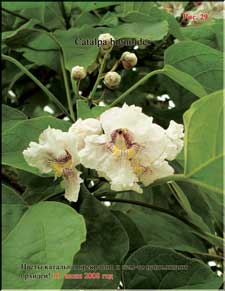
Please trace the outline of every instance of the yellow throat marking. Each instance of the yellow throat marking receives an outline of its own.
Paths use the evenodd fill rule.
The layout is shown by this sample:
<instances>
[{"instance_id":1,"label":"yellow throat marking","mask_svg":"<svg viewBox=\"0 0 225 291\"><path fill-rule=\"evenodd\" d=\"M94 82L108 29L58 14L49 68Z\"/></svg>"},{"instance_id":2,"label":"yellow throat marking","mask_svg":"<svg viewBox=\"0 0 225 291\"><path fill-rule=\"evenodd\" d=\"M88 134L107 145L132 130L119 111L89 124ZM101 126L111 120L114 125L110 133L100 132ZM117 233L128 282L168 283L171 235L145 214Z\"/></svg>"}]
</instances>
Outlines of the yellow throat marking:
<instances>
[{"instance_id":1,"label":"yellow throat marking","mask_svg":"<svg viewBox=\"0 0 225 291\"><path fill-rule=\"evenodd\" d=\"M112 150L114 156L119 157L125 157L129 159L134 157L135 153L136 153L134 148L132 148L132 147L128 149L126 143L126 142L123 136L117 136L117 137Z\"/></svg>"},{"instance_id":2,"label":"yellow throat marking","mask_svg":"<svg viewBox=\"0 0 225 291\"><path fill-rule=\"evenodd\" d=\"M51 165L53 170L55 174L55 177L61 177L64 169L67 168L71 168L72 166L72 159L69 160L63 163L61 162L57 162L57 161L52 163L52 165Z\"/></svg>"}]
</instances>

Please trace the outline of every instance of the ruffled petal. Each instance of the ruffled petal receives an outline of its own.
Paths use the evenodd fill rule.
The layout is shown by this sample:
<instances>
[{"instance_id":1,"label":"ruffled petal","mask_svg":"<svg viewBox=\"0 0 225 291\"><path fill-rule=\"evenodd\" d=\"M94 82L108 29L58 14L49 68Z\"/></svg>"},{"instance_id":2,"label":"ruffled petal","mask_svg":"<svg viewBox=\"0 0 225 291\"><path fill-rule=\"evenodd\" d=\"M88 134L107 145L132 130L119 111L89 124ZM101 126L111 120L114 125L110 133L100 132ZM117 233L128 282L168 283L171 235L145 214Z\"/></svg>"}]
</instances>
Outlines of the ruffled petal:
<instances>
[{"instance_id":1,"label":"ruffled petal","mask_svg":"<svg viewBox=\"0 0 225 291\"><path fill-rule=\"evenodd\" d=\"M81 120L83 119L79 119L70 127L69 132L69 133L75 140L75 142L77 146L77 149L78 151L85 147L85 138L90 135L97 135L101 133L102 131L101 125L99 121L99 120L92 118L87 118L89 119Z\"/></svg>"},{"instance_id":2,"label":"ruffled petal","mask_svg":"<svg viewBox=\"0 0 225 291\"><path fill-rule=\"evenodd\" d=\"M146 186L150 185L152 183L158 179L172 175L174 173L174 169L165 161L157 163L156 163L147 168L145 172L140 176L140 181Z\"/></svg>"},{"instance_id":3,"label":"ruffled petal","mask_svg":"<svg viewBox=\"0 0 225 291\"><path fill-rule=\"evenodd\" d=\"M48 160L49 157L48 148L35 142L30 142L29 147L25 150L23 151L23 155L26 161L30 166L38 168L41 173L48 173L52 171L52 168L51 168L49 163Z\"/></svg>"},{"instance_id":4,"label":"ruffled petal","mask_svg":"<svg viewBox=\"0 0 225 291\"><path fill-rule=\"evenodd\" d=\"M77 202L79 194L80 188L80 183L84 181L80 178L80 175L82 173L74 169L68 168L67 168L63 170L63 174L65 189L65 193L64 195L67 200L71 202Z\"/></svg>"},{"instance_id":5,"label":"ruffled petal","mask_svg":"<svg viewBox=\"0 0 225 291\"><path fill-rule=\"evenodd\" d=\"M66 132L61 131L61 130L48 127L47 129L42 132L39 138L39 144L45 147L48 152L57 159L66 154L65 149L65 142L68 136Z\"/></svg>"},{"instance_id":6,"label":"ruffled petal","mask_svg":"<svg viewBox=\"0 0 225 291\"><path fill-rule=\"evenodd\" d=\"M138 135L141 131L145 132L148 125L152 123L152 117L148 117L148 116L142 113L142 108L133 105L129 106L125 103L122 108L116 107L115 107L104 112L100 117L100 121L103 129L106 135L109 137L113 130L115 130L121 128L125 128L127 129L136 135Z\"/></svg>"},{"instance_id":7,"label":"ruffled petal","mask_svg":"<svg viewBox=\"0 0 225 291\"><path fill-rule=\"evenodd\" d=\"M104 164L107 159L109 156L109 150L108 150L106 145L108 141L106 135L102 135L98 136L99 135L93 135L91 136L87 136L85 139L85 148L80 151L79 154L81 162L84 166L88 168L95 169L98 171L102 171L103 168L104 170Z\"/></svg>"},{"instance_id":8,"label":"ruffled petal","mask_svg":"<svg viewBox=\"0 0 225 291\"><path fill-rule=\"evenodd\" d=\"M184 126L181 124L177 124L175 121L171 120L168 128L166 131L167 136L171 139L174 140L180 139L184 137Z\"/></svg>"},{"instance_id":9,"label":"ruffled petal","mask_svg":"<svg viewBox=\"0 0 225 291\"><path fill-rule=\"evenodd\" d=\"M140 162L143 166L147 166L157 160L160 160L165 159L165 151L167 140L165 133L165 131L163 128L156 124L152 123L149 127L149 130L143 135L141 140L139 144L140 144L140 147L137 156Z\"/></svg>"},{"instance_id":10,"label":"ruffled petal","mask_svg":"<svg viewBox=\"0 0 225 291\"><path fill-rule=\"evenodd\" d=\"M178 153L182 150L183 146L184 128L182 124L178 124L172 120L167 130L165 131L167 139L166 145L165 152L167 156L166 157L167 160L171 160L175 159Z\"/></svg>"}]
</instances>

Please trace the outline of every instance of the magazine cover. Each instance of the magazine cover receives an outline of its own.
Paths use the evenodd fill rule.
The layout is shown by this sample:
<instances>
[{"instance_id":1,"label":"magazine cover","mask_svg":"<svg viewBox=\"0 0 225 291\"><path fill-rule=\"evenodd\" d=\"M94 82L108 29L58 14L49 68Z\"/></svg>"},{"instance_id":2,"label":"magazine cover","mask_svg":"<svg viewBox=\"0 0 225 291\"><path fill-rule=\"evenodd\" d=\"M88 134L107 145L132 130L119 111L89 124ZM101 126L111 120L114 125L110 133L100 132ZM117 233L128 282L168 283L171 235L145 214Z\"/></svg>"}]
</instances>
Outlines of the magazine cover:
<instances>
[{"instance_id":1,"label":"magazine cover","mask_svg":"<svg viewBox=\"0 0 225 291\"><path fill-rule=\"evenodd\" d=\"M208 1L181 1L171 2L155 1L113 2L97 1L12 1L3 1L1 6L2 26L2 272L2 290L158 290L224 290L223 263L224 234L223 221L223 151L223 110L224 106L223 89L224 2Z\"/></svg>"}]
</instances>

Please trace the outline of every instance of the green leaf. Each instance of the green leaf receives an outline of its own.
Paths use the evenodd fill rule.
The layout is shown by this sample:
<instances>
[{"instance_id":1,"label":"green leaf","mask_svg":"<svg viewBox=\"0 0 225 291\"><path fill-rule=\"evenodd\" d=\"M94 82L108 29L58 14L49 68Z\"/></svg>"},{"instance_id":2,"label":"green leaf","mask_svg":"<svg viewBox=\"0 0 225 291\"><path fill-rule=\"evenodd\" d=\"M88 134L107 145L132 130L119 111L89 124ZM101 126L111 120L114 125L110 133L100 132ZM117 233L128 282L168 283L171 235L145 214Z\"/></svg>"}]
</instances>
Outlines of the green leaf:
<instances>
[{"instance_id":1,"label":"green leaf","mask_svg":"<svg viewBox=\"0 0 225 291\"><path fill-rule=\"evenodd\" d=\"M125 288L130 289L205 289L219 289L223 281L222 277L217 277L206 264L198 260L186 257L172 250L164 248L148 246L144 246L131 255L126 262L126 265L130 265L135 267L135 269L124 271L124 276Z\"/></svg>"},{"instance_id":2,"label":"green leaf","mask_svg":"<svg viewBox=\"0 0 225 291\"><path fill-rule=\"evenodd\" d=\"M18 2L7 2L3 1L2 3L2 7L6 9L14 11L15 10L27 9L32 8L40 8L45 4L44 2L32 1L34 2L29 2L25 1L27 2L22 1Z\"/></svg>"},{"instance_id":3,"label":"green leaf","mask_svg":"<svg viewBox=\"0 0 225 291\"><path fill-rule=\"evenodd\" d=\"M191 107L184 115L184 121L186 134L185 135L185 144L184 148L185 158L185 163L184 174L189 181L207 189L217 192L223 193L223 134L223 109L224 105L223 98L223 91L217 91L195 102Z\"/></svg>"},{"instance_id":4,"label":"green leaf","mask_svg":"<svg viewBox=\"0 0 225 291\"><path fill-rule=\"evenodd\" d=\"M24 43L17 49L18 52L22 52L23 53L23 57L27 59L29 61L36 64L36 65L40 66L44 65L56 71L59 71L60 62L59 61L59 48L56 43L48 34L41 32L35 32L30 31L29 34L31 34L31 38L27 40L23 38L20 40Z\"/></svg>"},{"instance_id":5,"label":"green leaf","mask_svg":"<svg viewBox=\"0 0 225 291\"><path fill-rule=\"evenodd\" d=\"M22 264L32 265L36 268L41 265L49 265L54 266L71 265L73 260L73 256L79 251L81 243L85 241L86 233L85 225L83 217L70 207L61 203L53 202L41 202L29 208L22 217L18 223L3 242L3 289L60 289L62 284L64 275L69 269L43 269L34 269L28 270L22 269ZM32 275L36 274L45 275L42 279L26 279L20 277L28 274ZM56 280L53 276L55 272L59 273L60 278Z\"/></svg>"},{"instance_id":6,"label":"green leaf","mask_svg":"<svg viewBox=\"0 0 225 291\"><path fill-rule=\"evenodd\" d=\"M142 21L143 22L135 22L122 24L117 26L118 27L109 28L108 31L117 39L130 38L139 39L141 38L145 40L155 41L160 40L168 33L168 25L167 21L163 20L162 21L156 22L157 23L151 22L147 23Z\"/></svg>"},{"instance_id":7,"label":"green leaf","mask_svg":"<svg viewBox=\"0 0 225 291\"><path fill-rule=\"evenodd\" d=\"M78 118L83 118L81 119L90 118L95 118L97 117L106 110L109 108L106 106L96 106L91 109L86 102L82 100L78 100L77 103L77 114Z\"/></svg>"},{"instance_id":8,"label":"green leaf","mask_svg":"<svg viewBox=\"0 0 225 291\"><path fill-rule=\"evenodd\" d=\"M28 42L33 39L38 32L34 30L34 26L38 23L38 21L34 19L32 19L20 26L19 27L18 29L10 31L7 31L3 32L2 39L2 41L8 45L10 47L15 48L20 46Z\"/></svg>"},{"instance_id":9,"label":"green leaf","mask_svg":"<svg viewBox=\"0 0 225 291\"><path fill-rule=\"evenodd\" d=\"M134 222L130 219L127 215L120 211L112 211L112 212L118 219L123 226L127 233L129 238L129 251L131 252L139 248L145 244L143 237L141 233L138 229Z\"/></svg>"},{"instance_id":10,"label":"green leaf","mask_svg":"<svg viewBox=\"0 0 225 291\"><path fill-rule=\"evenodd\" d=\"M191 40L200 42L213 48L216 49L223 51L223 33L222 35L223 29L223 21L222 19L218 19L215 23L208 23L202 24L197 26L193 25L182 28L182 33L186 39L190 39Z\"/></svg>"},{"instance_id":11,"label":"green leaf","mask_svg":"<svg viewBox=\"0 0 225 291\"><path fill-rule=\"evenodd\" d=\"M124 17L132 13L144 13L144 14L150 10L155 4L151 2L145 2L141 1L139 2L120 2L120 6L118 8L117 6L117 11L120 15Z\"/></svg>"},{"instance_id":12,"label":"green leaf","mask_svg":"<svg viewBox=\"0 0 225 291\"><path fill-rule=\"evenodd\" d=\"M206 249L202 241L193 233L193 229L191 227L175 217L171 215L154 210L148 209L148 215L142 211L133 209L130 209L125 212L137 226L139 230L142 234L146 243L149 244L162 247L166 247L177 250L192 253L206 252Z\"/></svg>"},{"instance_id":13,"label":"green leaf","mask_svg":"<svg viewBox=\"0 0 225 291\"><path fill-rule=\"evenodd\" d=\"M12 107L8 106L4 104L2 104L2 129L3 133L7 130L8 130L15 125L15 122L27 119L27 116L22 112Z\"/></svg>"},{"instance_id":14,"label":"green leaf","mask_svg":"<svg viewBox=\"0 0 225 291\"><path fill-rule=\"evenodd\" d=\"M7 236L13 229L19 221L24 212L27 210L28 206L26 203L14 189L8 186L3 184L2 187L2 233L3 241Z\"/></svg>"},{"instance_id":15,"label":"green leaf","mask_svg":"<svg viewBox=\"0 0 225 291\"><path fill-rule=\"evenodd\" d=\"M211 192L213 191L207 192L209 191L203 191L204 198L207 202L209 206L211 212L211 216L210 216L215 222L216 228L217 226L220 231L221 234L223 231L223 222L224 224L223 218L224 200L224 196L217 193Z\"/></svg>"},{"instance_id":16,"label":"green leaf","mask_svg":"<svg viewBox=\"0 0 225 291\"><path fill-rule=\"evenodd\" d=\"M55 180L53 177L49 178L44 177L40 177L27 172L24 172L20 170L18 176L19 182L25 186L26 188L25 192L22 195L23 199L31 205L38 202L45 200L46 200L57 194L63 193L63 189L60 184L60 179Z\"/></svg>"},{"instance_id":17,"label":"green leaf","mask_svg":"<svg viewBox=\"0 0 225 291\"><path fill-rule=\"evenodd\" d=\"M88 25L84 25L80 28L72 28L66 31L62 30L57 30L54 34L61 46L63 51L65 62L66 69L70 71L74 66L78 65L83 66L86 68L94 62L97 57L99 49L98 49L97 45L80 45L81 40L85 40L87 39L91 40L97 38L100 33L97 28L94 28Z\"/></svg>"},{"instance_id":18,"label":"green leaf","mask_svg":"<svg viewBox=\"0 0 225 291\"><path fill-rule=\"evenodd\" d=\"M119 21L117 15L115 13L111 12L108 11L101 19L99 23L98 24L98 25L105 26L109 26L109 27L113 26L117 26Z\"/></svg>"},{"instance_id":19,"label":"green leaf","mask_svg":"<svg viewBox=\"0 0 225 291\"><path fill-rule=\"evenodd\" d=\"M121 4L121 8L119 11L119 16L123 18L124 21L133 23L134 22L141 22L146 24L144 25L150 25L150 23L158 23L162 21L166 21L168 24L168 32L178 39L183 39L182 33L181 33L179 25L175 18L170 14L165 11L160 9L156 7L154 3L146 2L141 2L137 3L133 2L125 2Z\"/></svg>"},{"instance_id":20,"label":"green leaf","mask_svg":"<svg viewBox=\"0 0 225 291\"><path fill-rule=\"evenodd\" d=\"M95 10L101 8L103 8L116 5L120 4L122 2L114 1L109 2L105 1L107 2L78 2L74 3L75 8L76 6L80 8L83 11L90 11Z\"/></svg>"},{"instance_id":21,"label":"green leaf","mask_svg":"<svg viewBox=\"0 0 225 291\"><path fill-rule=\"evenodd\" d=\"M182 190L180 186L175 182L171 181L169 184L169 187L171 187L172 191L173 192L175 197L178 201L187 214L189 219L194 225L198 226L201 230L206 232L210 232L210 229L200 216L193 211L188 199L185 194Z\"/></svg>"},{"instance_id":22,"label":"green leaf","mask_svg":"<svg viewBox=\"0 0 225 291\"><path fill-rule=\"evenodd\" d=\"M53 128L57 128L62 130L67 131L71 123L52 117L48 117L42 116L44 117L40 117L27 120L16 121L14 125L3 133L2 154L2 164L7 165L26 171L36 174L40 174L37 169L29 166L24 159L22 152L26 149L31 141L38 141L39 136L43 130L47 129L49 126Z\"/></svg>"},{"instance_id":23,"label":"green leaf","mask_svg":"<svg viewBox=\"0 0 225 291\"><path fill-rule=\"evenodd\" d=\"M107 207L103 205L82 187L80 196L82 200L79 212L84 216L87 228L87 240L82 246L80 251L74 258L74 265L78 266L87 266L86 270L84 269L76 269L76 273L83 274L83 279L85 272L90 272L89 265L101 268L94 271L102 274L113 274L113 280L108 280L104 279L94 280L81 279L77 280L65 280L63 287L65 289L81 289L85 288L90 289L114 289L118 287L120 280L120 265L129 250L129 240L125 230L118 220L110 211ZM113 265L113 270L105 270L100 267L104 265ZM74 273L73 269L70 273Z\"/></svg>"},{"instance_id":24,"label":"green leaf","mask_svg":"<svg viewBox=\"0 0 225 291\"><path fill-rule=\"evenodd\" d=\"M207 95L207 93L201 84L189 74L186 73L179 70L174 67L169 65L165 65L163 69L163 74L169 77L177 83L184 87L186 89L191 92L198 97L202 97L206 95Z\"/></svg>"},{"instance_id":25,"label":"green leaf","mask_svg":"<svg viewBox=\"0 0 225 291\"><path fill-rule=\"evenodd\" d=\"M209 93L223 88L223 77L222 73L223 69L223 54L219 51L200 43L192 41L183 41L169 47L165 52L165 64L173 66L183 72L187 73L197 80L206 90Z\"/></svg>"},{"instance_id":26,"label":"green leaf","mask_svg":"<svg viewBox=\"0 0 225 291\"><path fill-rule=\"evenodd\" d=\"M176 183L178 184L184 193L191 207L191 208L194 212L196 214L200 217L209 228L211 233L215 233L215 226L214 228L215 223L214 214L211 208L211 204L208 200L206 196L206 193L199 187L190 183L180 182ZM219 194L215 194L219 200L223 197ZM217 211L221 214L222 213L222 209L218 207Z\"/></svg>"}]
</instances>

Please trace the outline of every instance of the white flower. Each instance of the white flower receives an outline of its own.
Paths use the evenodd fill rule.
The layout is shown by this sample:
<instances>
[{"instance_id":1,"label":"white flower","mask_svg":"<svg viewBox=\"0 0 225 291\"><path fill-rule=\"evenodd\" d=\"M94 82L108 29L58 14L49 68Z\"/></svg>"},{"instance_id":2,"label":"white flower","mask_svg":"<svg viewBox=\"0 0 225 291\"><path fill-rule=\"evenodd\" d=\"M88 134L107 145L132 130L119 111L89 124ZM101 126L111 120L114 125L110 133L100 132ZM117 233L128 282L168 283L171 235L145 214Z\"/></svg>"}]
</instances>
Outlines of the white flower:
<instances>
[{"instance_id":1,"label":"white flower","mask_svg":"<svg viewBox=\"0 0 225 291\"><path fill-rule=\"evenodd\" d=\"M87 75L87 73L84 67L80 66L76 66L72 68L71 73L71 78L75 80L80 80L84 79Z\"/></svg>"},{"instance_id":2,"label":"white flower","mask_svg":"<svg viewBox=\"0 0 225 291\"><path fill-rule=\"evenodd\" d=\"M70 127L69 132L69 133L72 137L73 135L76 140L77 150L80 151L83 147L84 149L85 144L84 139L85 141L85 137L89 135L100 134L102 131L100 122L96 119L92 118L87 118L89 119L81 120L83 119L79 119Z\"/></svg>"},{"instance_id":3,"label":"white flower","mask_svg":"<svg viewBox=\"0 0 225 291\"><path fill-rule=\"evenodd\" d=\"M80 177L80 172L75 169L75 167L79 162L79 158L76 147L74 137L68 133L60 130L48 127L47 129L43 131L39 138L39 142L31 142L26 150L23 151L23 154L26 161L30 166L38 168L41 173L47 173L54 172L55 178L63 176L65 185L65 198L71 201L75 202L77 201L80 188L80 183L83 181Z\"/></svg>"},{"instance_id":4,"label":"white flower","mask_svg":"<svg viewBox=\"0 0 225 291\"><path fill-rule=\"evenodd\" d=\"M116 191L129 190L133 190L142 194L142 190L138 183L141 182L146 186L158 179L167 176L174 174L173 168L169 165L166 159L176 155L180 149L177 146L181 139L181 129L182 125L175 126L176 122L171 122L170 127L166 130L152 122L152 118L142 113L142 109L133 105L131 106L124 104L122 108L115 107L104 112L100 117L100 121L104 134L98 135L90 135L85 138L85 147L79 152L81 161L84 166L98 171L99 175L104 177L110 181L112 189ZM175 146L172 148L167 146L169 144Z\"/></svg>"}]
</instances>

